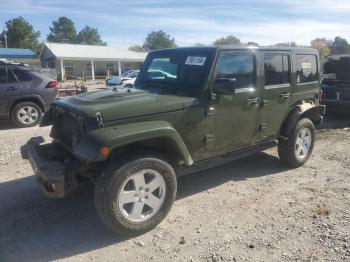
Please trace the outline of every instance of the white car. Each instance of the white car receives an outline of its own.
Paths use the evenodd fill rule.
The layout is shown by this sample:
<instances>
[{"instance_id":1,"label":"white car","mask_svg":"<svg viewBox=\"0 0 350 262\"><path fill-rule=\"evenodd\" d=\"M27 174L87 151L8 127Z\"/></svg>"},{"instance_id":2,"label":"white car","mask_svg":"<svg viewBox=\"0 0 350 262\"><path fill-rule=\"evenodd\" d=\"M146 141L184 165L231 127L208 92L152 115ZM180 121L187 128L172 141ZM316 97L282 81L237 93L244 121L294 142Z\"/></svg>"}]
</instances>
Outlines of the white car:
<instances>
[{"instance_id":1,"label":"white car","mask_svg":"<svg viewBox=\"0 0 350 262\"><path fill-rule=\"evenodd\" d=\"M120 76L114 76L110 79L106 80L106 84L107 88L132 88L134 85L134 83L138 74L139 74L139 70L129 70L125 72Z\"/></svg>"}]
</instances>

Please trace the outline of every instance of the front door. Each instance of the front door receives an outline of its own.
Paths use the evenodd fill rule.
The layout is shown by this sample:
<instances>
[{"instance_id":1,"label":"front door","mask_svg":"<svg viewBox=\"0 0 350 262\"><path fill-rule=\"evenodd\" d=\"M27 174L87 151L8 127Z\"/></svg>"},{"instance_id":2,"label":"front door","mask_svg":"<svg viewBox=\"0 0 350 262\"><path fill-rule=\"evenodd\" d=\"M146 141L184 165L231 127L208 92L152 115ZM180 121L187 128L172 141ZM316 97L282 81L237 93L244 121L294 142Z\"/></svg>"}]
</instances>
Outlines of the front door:
<instances>
[{"instance_id":1,"label":"front door","mask_svg":"<svg viewBox=\"0 0 350 262\"><path fill-rule=\"evenodd\" d=\"M8 116L11 103L14 99L20 96L20 85L18 82L16 78L10 70L4 67L0 69L0 115L3 116Z\"/></svg>"},{"instance_id":2,"label":"front door","mask_svg":"<svg viewBox=\"0 0 350 262\"><path fill-rule=\"evenodd\" d=\"M291 78L291 52L274 52L266 51L262 53L264 76L264 87L262 91L262 95L259 132L261 136L257 139L264 139L274 136L279 130L283 121L288 113L292 97Z\"/></svg>"},{"instance_id":3,"label":"front door","mask_svg":"<svg viewBox=\"0 0 350 262\"><path fill-rule=\"evenodd\" d=\"M238 149L250 144L252 136L257 127L258 109L259 101L258 97L256 65L257 61L254 51L248 50L244 51L221 51L219 55L214 73L213 85L212 90L215 97L209 110L211 112L213 133L211 138L213 141L213 149L217 154L228 152L234 149Z\"/></svg>"}]
</instances>

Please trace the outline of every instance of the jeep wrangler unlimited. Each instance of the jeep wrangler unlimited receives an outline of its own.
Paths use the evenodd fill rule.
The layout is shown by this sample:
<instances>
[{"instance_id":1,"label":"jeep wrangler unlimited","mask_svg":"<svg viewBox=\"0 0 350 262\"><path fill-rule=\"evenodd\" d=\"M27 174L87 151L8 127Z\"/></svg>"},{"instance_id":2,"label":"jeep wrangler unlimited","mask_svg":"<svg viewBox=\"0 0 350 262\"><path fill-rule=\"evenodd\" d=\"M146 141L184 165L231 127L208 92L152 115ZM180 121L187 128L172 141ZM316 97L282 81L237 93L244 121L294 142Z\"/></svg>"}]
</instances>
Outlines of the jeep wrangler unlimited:
<instances>
[{"instance_id":1,"label":"jeep wrangler unlimited","mask_svg":"<svg viewBox=\"0 0 350 262\"><path fill-rule=\"evenodd\" d=\"M127 235L137 235L150 230L162 221L169 211L176 197L177 185L177 176L237 159L257 150L263 150L278 144L278 151L281 161L292 167L302 166L308 159L313 149L315 137L314 125L321 122L326 107L319 105L320 91L320 74L319 57L316 50L304 48L244 47L198 47L158 50L148 54L133 89L91 92L56 101L41 122L41 126L52 125L51 136L54 142L43 144L43 137L33 137L25 146L27 154L41 188L46 195L52 197L63 197L69 195L85 180L92 180L95 184L95 205L99 215L108 228L117 233Z\"/></svg>"}]
</instances>

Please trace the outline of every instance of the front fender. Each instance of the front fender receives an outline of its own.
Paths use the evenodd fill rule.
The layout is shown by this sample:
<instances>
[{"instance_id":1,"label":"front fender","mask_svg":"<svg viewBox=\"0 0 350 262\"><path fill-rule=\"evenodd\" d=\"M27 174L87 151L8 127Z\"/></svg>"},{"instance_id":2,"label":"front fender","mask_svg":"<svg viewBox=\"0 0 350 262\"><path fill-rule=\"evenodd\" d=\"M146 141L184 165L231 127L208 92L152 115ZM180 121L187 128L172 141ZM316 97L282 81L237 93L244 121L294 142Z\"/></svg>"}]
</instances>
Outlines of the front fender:
<instances>
[{"instance_id":1,"label":"front fender","mask_svg":"<svg viewBox=\"0 0 350 262\"><path fill-rule=\"evenodd\" d=\"M76 155L80 158L92 161L100 161L105 160L108 158L100 154L100 148L106 146L111 151L116 148L129 144L154 138L166 138L171 139L175 148L187 165L193 164L193 161L189 152L183 140L179 134L169 123L162 121L148 121L146 122L141 122L97 129L82 137L76 148Z\"/></svg>"}]
</instances>

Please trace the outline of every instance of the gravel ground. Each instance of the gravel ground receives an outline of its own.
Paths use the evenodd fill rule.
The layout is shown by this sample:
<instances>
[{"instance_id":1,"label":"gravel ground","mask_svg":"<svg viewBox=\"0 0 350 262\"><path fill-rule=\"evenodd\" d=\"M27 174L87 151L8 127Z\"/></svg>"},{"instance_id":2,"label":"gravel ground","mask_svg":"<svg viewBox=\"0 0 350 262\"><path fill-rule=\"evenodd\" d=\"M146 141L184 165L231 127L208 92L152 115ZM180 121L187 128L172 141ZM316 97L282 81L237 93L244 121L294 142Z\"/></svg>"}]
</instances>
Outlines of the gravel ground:
<instances>
[{"instance_id":1,"label":"gravel ground","mask_svg":"<svg viewBox=\"0 0 350 262\"><path fill-rule=\"evenodd\" d=\"M350 261L350 126L349 116L331 116L317 133L317 139L313 155L304 167L289 170L278 161L276 149L272 149L244 160L180 178L178 184L178 198L166 219L155 230L136 238L121 238L110 233L99 220L93 206L92 189L87 189L81 194L70 199L55 200L44 197L38 189L29 162L20 158L19 149L30 137L40 135L48 136L49 128L40 128L16 129L6 122L0 122L0 261L46 261L53 260L76 261L250 261Z\"/></svg>"}]
</instances>

